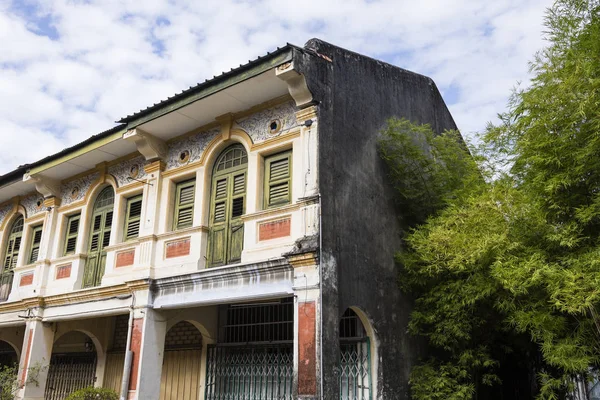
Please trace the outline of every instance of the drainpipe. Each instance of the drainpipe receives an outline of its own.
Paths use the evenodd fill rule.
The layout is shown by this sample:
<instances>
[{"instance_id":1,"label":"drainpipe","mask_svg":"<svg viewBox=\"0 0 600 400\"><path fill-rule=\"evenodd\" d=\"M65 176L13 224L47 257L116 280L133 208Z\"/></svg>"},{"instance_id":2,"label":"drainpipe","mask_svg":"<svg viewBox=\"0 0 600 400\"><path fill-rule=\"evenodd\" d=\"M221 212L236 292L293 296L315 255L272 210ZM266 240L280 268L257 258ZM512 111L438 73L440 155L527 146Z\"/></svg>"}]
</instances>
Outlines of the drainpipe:
<instances>
[{"instance_id":1,"label":"drainpipe","mask_svg":"<svg viewBox=\"0 0 600 400\"><path fill-rule=\"evenodd\" d=\"M320 398L323 398L323 336L324 338L323 331L323 263L322 250L323 246L322 233L322 210L321 195L319 190L319 279L320 293L319 297L320 317L320 342L319 340L320 354L319 360L320 368Z\"/></svg>"},{"instance_id":2,"label":"drainpipe","mask_svg":"<svg viewBox=\"0 0 600 400\"><path fill-rule=\"evenodd\" d=\"M132 365L133 353L130 348L131 346L133 324L134 310L135 298L135 294L133 294L132 303L130 308L130 312L128 324L128 331L127 336L125 357L121 388L120 396L120 400L126 400L128 396L130 378Z\"/></svg>"}]
</instances>

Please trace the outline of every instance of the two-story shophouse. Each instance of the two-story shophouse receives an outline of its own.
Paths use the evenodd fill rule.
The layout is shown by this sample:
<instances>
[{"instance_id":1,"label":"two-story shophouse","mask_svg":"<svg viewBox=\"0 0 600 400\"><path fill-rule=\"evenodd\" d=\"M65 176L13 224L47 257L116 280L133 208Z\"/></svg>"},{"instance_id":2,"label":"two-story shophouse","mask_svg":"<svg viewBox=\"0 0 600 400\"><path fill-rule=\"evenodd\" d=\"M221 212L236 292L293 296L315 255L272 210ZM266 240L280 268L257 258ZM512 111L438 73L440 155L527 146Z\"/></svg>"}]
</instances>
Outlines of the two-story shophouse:
<instances>
[{"instance_id":1,"label":"two-story shophouse","mask_svg":"<svg viewBox=\"0 0 600 400\"><path fill-rule=\"evenodd\" d=\"M20 399L62 399L76 389L92 385L115 389L123 399L396 399L408 398L408 372L420 353L419 344L405 334L411 302L398 289L394 254L401 246L402 226L377 148L377 135L388 118L396 116L430 124L438 131L456 127L434 83L428 78L314 39L302 48L288 45L120 120L118 125L68 149L0 176L0 364L19 363Z\"/></svg>"}]
</instances>

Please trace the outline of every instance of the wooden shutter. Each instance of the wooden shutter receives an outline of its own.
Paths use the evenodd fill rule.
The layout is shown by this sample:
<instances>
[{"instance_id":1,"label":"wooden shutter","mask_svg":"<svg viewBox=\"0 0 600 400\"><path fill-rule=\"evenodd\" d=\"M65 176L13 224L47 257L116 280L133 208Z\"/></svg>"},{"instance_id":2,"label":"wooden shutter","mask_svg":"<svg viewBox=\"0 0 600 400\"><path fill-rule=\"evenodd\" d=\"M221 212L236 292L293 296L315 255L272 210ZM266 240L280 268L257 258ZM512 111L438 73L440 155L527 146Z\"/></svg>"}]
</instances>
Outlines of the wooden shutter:
<instances>
[{"instance_id":1,"label":"wooden shutter","mask_svg":"<svg viewBox=\"0 0 600 400\"><path fill-rule=\"evenodd\" d=\"M36 262L38 259L42 235L42 224L33 228L32 235L31 249L30 250L29 264Z\"/></svg>"},{"instance_id":2,"label":"wooden shutter","mask_svg":"<svg viewBox=\"0 0 600 400\"><path fill-rule=\"evenodd\" d=\"M139 236L141 217L142 203L142 195L133 197L127 200L127 210L125 222L125 240L128 240L136 238Z\"/></svg>"},{"instance_id":3,"label":"wooden shutter","mask_svg":"<svg viewBox=\"0 0 600 400\"><path fill-rule=\"evenodd\" d=\"M4 266L5 270L9 270L15 268L17 263L21 243L24 220L21 215L13 224L10 233L6 249Z\"/></svg>"},{"instance_id":4,"label":"wooden shutter","mask_svg":"<svg viewBox=\"0 0 600 400\"><path fill-rule=\"evenodd\" d=\"M264 197L265 201L264 207L266 208L284 205L291 203L291 151L287 151L267 158L265 160L265 182Z\"/></svg>"},{"instance_id":5,"label":"wooden shutter","mask_svg":"<svg viewBox=\"0 0 600 400\"><path fill-rule=\"evenodd\" d=\"M193 226L193 215L195 192L195 180L189 180L189 181L178 183L176 187L176 193L173 228L175 230Z\"/></svg>"},{"instance_id":6,"label":"wooden shutter","mask_svg":"<svg viewBox=\"0 0 600 400\"><path fill-rule=\"evenodd\" d=\"M66 255L75 253L77 241L79 225L80 221L80 214L75 214L77 215L70 216L67 221L67 225L65 237L65 241L63 254Z\"/></svg>"}]
</instances>

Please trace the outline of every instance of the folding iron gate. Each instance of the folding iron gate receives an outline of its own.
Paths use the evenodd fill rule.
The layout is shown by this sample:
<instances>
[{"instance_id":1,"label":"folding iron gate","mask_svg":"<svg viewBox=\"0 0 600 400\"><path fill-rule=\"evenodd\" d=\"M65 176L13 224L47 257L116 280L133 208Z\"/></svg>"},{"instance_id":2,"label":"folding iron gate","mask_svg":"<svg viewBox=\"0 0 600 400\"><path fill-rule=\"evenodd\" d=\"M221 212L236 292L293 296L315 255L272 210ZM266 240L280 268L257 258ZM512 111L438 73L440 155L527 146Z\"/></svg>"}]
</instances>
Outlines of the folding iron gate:
<instances>
[{"instance_id":1,"label":"folding iron gate","mask_svg":"<svg viewBox=\"0 0 600 400\"><path fill-rule=\"evenodd\" d=\"M63 400L74 391L94 385L96 368L96 353L73 353L71 354L56 354L52 355L48 373L48 377L45 392L45 400Z\"/></svg>"},{"instance_id":2,"label":"folding iron gate","mask_svg":"<svg viewBox=\"0 0 600 400\"><path fill-rule=\"evenodd\" d=\"M370 369L371 365L370 344L369 338L366 334L363 324L355 312L351 309L347 309L342 318L339 325L340 345L340 400L371 400L372 396L371 389L372 385Z\"/></svg>"},{"instance_id":3,"label":"folding iron gate","mask_svg":"<svg viewBox=\"0 0 600 400\"><path fill-rule=\"evenodd\" d=\"M369 367L370 365L370 345L368 337L361 340L353 342L340 342L340 366L341 370L340 379L340 398L343 400L371 400L371 380Z\"/></svg>"},{"instance_id":4,"label":"folding iron gate","mask_svg":"<svg viewBox=\"0 0 600 400\"><path fill-rule=\"evenodd\" d=\"M208 347L207 374L205 400L283 400L292 399L293 373L293 349L291 344L283 345L231 346L219 346L212 345Z\"/></svg>"}]
</instances>

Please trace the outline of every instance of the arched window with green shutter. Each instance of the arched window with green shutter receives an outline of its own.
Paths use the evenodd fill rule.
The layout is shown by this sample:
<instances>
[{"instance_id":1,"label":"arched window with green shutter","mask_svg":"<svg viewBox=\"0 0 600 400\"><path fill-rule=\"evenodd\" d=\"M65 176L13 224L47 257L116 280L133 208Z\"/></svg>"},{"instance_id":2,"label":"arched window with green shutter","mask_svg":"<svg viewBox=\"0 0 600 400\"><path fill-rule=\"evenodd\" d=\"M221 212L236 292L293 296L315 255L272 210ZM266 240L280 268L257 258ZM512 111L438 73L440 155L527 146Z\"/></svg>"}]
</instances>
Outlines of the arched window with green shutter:
<instances>
[{"instance_id":1,"label":"arched window with green shutter","mask_svg":"<svg viewBox=\"0 0 600 400\"><path fill-rule=\"evenodd\" d=\"M219 155L214 166L212 176L209 229L210 229L208 246L209 266L217 266L240 262L243 248L244 233L242 216L245 212L247 166L248 160L246 151L242 145L236 144L227 148Z\"/></svg>"},{"instance_id":2,"label":"arched window with green shutter","mask_svg":"<svg viewBox=\"0 0 600 400\"><path fill-rule=\"evenodd\" d=\"M106 260L106 252L104 249L109 245L110 239L115 194L113 188L109 186L103 190L98 196L94 205L90 226L90 235L88 245L88 252L87 259L84 271L83 288L99 286L104 273Z\"/></svg>"}]
</instances>

